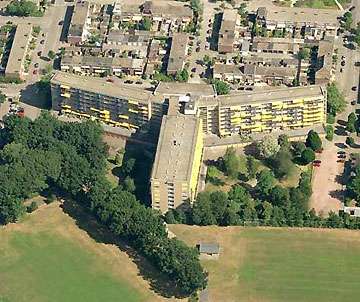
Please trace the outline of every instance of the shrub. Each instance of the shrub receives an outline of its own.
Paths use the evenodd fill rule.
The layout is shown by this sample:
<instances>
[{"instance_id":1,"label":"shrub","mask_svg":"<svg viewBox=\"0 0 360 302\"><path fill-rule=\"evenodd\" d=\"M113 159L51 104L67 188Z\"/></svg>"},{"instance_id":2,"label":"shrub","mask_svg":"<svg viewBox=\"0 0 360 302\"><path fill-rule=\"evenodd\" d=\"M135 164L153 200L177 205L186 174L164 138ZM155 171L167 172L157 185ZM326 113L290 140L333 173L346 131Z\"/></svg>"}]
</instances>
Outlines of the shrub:
<instances>
[{"instance_id":1,"label":"shrub","mask_svg":"<svg viewBox=\"0 0 360 302\"><path fill-rule=\"evenodd\" d=\"M334 124L335 122L335 116L329 113L328 113L326 117L326 122L330 124Z\"/></svg>"},{"instance_id":2,"label":"shrub","mask_svg":"<svg viewBox=\"0 0 360 302\"><path fill-rule=\"evenodd\" d=\"M334 134L334 130L333 126L329 125L328 125L326 126L325 127L326 134L326 138L328 141L332 141L333 139Z\"/></svg>"},{"instance_id":3,"label":"shrub","mask_svg":"<svg viewBox=\"0 0 360 302\"><path fill-rule=\"evenodd\" d=\"M27 212L30 213L34 212L38 207L36 202L34 201L32 202L31 202L30 206L27 207Z\"/></svg>"},{"instance_id":4,"label":"shrub","mask_svg":"<svg viewBox=\"0 0 360 302\"><path fill-rule=\"evenodd\" d=\"M302 152L301 159L303 164L305 165L314 161L315 159L315 155L314 151L310 148L309 147L307 148Z\"/></svg>"}]
</instances>

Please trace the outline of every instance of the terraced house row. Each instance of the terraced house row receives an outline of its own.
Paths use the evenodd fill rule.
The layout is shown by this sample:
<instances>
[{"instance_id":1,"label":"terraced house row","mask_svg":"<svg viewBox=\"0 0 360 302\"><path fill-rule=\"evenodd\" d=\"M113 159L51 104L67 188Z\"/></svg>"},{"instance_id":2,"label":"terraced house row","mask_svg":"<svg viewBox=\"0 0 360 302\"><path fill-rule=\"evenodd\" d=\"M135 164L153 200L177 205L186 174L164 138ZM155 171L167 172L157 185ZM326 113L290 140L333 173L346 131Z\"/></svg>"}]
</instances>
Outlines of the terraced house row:
<instances>
[{"instance_id":1,"label":"terraced house row","mask_svg":"<svg viewBox=\"0 0 360 302\"><path fill-rule=\"evenodd\" d=\"M111 81L100 78L82 77L77 75L58 72L51 80L53 110L60 110L64 113L100 120L107 123L131 129L136 131L144 126L151 126L160 129L162 118L168 111L169 103L174 99L179 102L179 108L185 115L198 115L202 120L202 130L204 134L214 134L222 136L244 133L270 132L280 130L296 129L324 123L326 114L326 89L318 85L302 87L284 88L276 88L269 90L244 92L221 96L217 95L212 85L202 84L162 83L153 91L123 84L116 79Z\"/></svg>"}]
</instances>

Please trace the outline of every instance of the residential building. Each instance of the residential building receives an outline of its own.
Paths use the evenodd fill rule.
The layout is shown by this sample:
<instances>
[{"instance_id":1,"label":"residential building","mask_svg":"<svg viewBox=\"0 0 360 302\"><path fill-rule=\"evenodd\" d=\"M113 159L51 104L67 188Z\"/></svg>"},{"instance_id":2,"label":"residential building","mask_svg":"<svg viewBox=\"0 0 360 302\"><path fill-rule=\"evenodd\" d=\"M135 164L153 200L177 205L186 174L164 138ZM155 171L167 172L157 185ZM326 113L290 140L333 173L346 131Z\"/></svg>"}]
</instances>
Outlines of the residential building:
<instances>
[{"instance_id":1,"label":"residential building","mask_svg":"<svg viewBox=\"0 0 360 302\"><path fill-rule=\"evenodd\" d=\"M145 64L145 59L139 59L116 57L105 57L83 56L73 56L65 55L61 61L61 71L72 72L84 75L89 74L101 74L107 71L109 74L118 75L124 74L132 76L141 76L143 72Z\"/></svg>"},{"instance_id":2,"label":"residential building","mask_svg":"<svg viewBox=\"0 0 360 302\"><path fill-rule=\"evenodd\" d=\"M307 8L285 7L279 7L275 6L270 8L260 7L257 12L257 17L258 23L264 27L268 31L272 32L276 30L279 30L292 33L299 33L299 37L302 37L306 39L320 40L325 36L336 36L339 25L337 18L342 15L341 11Z\"/></svg>"},{"instance_id":3,"label":"residential building","mask_svg":"<svg viewBox=\"0 0 360 302\"><path fill-rule=\"evenodd\" d=\"M195 115L185 115L178 112L174 112L164 116L162 120L159 138L151 179L152 208L158 210L164 213L171 209L182 207L186 208L192 205L196 197L196 192L202 157L203 146L202 123L201 119Z\"/></svg>"},{"instance_id":4,"label":"residential building","mask_svg":"<svg viewBox=\"0 0 360 302\"><path fill-rule=\"evenodd\" d=\"M232 9L226 9L223 13L221 25L219 33L218 44L218 52L223 53L230 53L234 52L234 48L237 41L236 41L238 34L236 28L240 21L240 16L238 15L236 10Z\"/></svg>"},{"instance_id":5,"label":"residential building","mask_svg":"<svg viewBox=\"0 0 360 302\"><path fill-rule=\"evenodd\" d=\"M76 45L81 43L85 41L85 37L89 35L88 28L91 22L90 23L89 13L90 3L86 1L81 2L77 2L74 7L70 25L67 38L68 42L72 45Z\"/></svg>"},{"instance_id":6,"label":"residential building","mask_svg":"<svg viewBox=\"0 0 360 302\"><path fill-rule=\"evenodd\" d=\"M158 102L156 99L152 100L152 93L146 90L123 84L119 80L115 79L111 82L107 82L105 78L85 77L69 73L57 72L51 80L52 106L52 110L59 110L63 113L105 122L112 125L124 127L135 131L149 122L159 128L162 116L167 113L168 104L161 98Z\"/></svg>"},{"instance_id":7,"label":"residential building","mask_svg":"<svg viewBox=\"0 0 360 302\"><path fill-rule=\"evenodd\" d=\"M352 207L348 206L344 206L342 211L345 213L347 213L352 217L360 217L360 207L356 207L354 206Z\"/></svg>"},{"instance_id":8,"label":"residential building","mask_svg":"<svg viewBox=\"0 0 360 302\"><path fill-rule=\"evenodd\" d=\"M28 46L32 38L32 26L28 24L18 24L15 33L12 44L10 53L6 67L5 72L5 76L17 77L23 79L26 74L25 66L27 53L28 51Z\"/></svg>"},{"instance_id":9,"label":"residential building","mask_svg":"<svg viewBox=\"0 0 360 302\"><path fill-rule=\"evenodd\" d=\"M184 68L187 56L188 42L188 34L184 33L174 33L172 36L171 47L168 61L167 70L167 74L170 75L174 75L179 71L180 71Z\"/></svg>"},{"instance_id":10,"label":"residential building","mask_svg":"<svg viewBox=\"0 0 360 302\"><path fill-rule=\"evenodd\" d=\"M112 46L117 45L125 45L137 47L138 46L146 46L149 44L150 40L150 33L147 31L132 30L128 31L120 30L113 30L111 31L110 31L107 37L106 43Z\"/></svg>"},{"instance_id":11,"label":"residential building","mask_svg":"<svg viewBox=\"0 0 360 302\"><path fill-rule=\"evenodd\" d=\"M265 53L288 54L296 55L300 49L300 45L304 43L303 39L278 38L257 37L254 37L252 43L251 52Z\"/></svg>"},{"instance_id":12,"label":"residential building","mask_svg":"<svg viewBox=\"0 0 360 302\"><path fill-rule=\"evenodd\" d=\"M146 16L151 18L155 22L173 23L180 26L184 26L190 23L193 17L193 12L189 5L185 2L167 1L163 1L161 0L153 1L134 0L130 2L121 1L121 8L118 8L118 3L116 6L116 14L120 16L120 22L128 22L133 21L137 22L141 20Z\"/></svg>"},{"instance_id":13,"label":"residential building","mask_svg":"<svg viewBox=\"0 0 360 302\"><path fill-rule=\"evenodd\" d=\"M333 37L327 37L329 38L319 41L315 72L315 84L319 84L326 85L329 83L333 76L332 69L334 49L334 39L330 39Z\"/></svg>"},{"instance_id":14,"label":"residential building","mask_svg":"<svg viewBox=\"0 0 360 302\"><path fill-rule=\"evenodd\" d=\"M276 88L268 90L242 92L217 96L212 85L180 83L160 83L154 92L144 89L126 85L115 79L113 84L102 78L84 77L69 73L58 72L51 80L52 96L52 106L54 110L60 110L64 113L100 120L107 123L135 130L148 124L158 130L164 115L168 114L172 115L179 111L202 118L201 126L203 134L214 134L222 136L243 133L269 132L279 130L290 130L322 124L326 119L326 90L318 85L304 87ZM177 101L177 106L168 106Z\"/></svg>"},{"instance_id":15,"label":"residential building","mask_svg":"<svg viewBox=\"0 0 360 302\"><path fill-rule=\"evenodd\" d=\"M218 126L219 124L218 134L222 136L241 133L271 132L275 130L295 129L322 123L326 120L326 91L320 86L311 86L307 87L302 87L284 88L254 92L246 92L230 95L217 96L218 106L216 109L218 112Z\"/></svg>"}]
</instances>

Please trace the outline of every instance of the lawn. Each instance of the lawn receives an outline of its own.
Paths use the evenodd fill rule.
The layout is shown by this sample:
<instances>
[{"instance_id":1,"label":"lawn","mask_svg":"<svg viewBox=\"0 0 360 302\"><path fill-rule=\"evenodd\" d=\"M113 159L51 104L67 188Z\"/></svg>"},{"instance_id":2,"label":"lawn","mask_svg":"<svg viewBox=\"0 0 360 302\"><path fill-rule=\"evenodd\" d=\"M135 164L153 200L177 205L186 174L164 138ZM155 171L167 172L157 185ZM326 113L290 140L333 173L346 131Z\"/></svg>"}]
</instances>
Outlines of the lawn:
<instances>
[{"instance_id":1,"label":"lawn","mask_svg":"<svg viewBox=\"0 0 360 302\"><path fill-rule=\"evenodd\" d=\"M161 301L162 299L149 289L148 283L139 276L137 267L127 255L114 245L98 243L84 231L78 228L74 220L62 211L59 204L55 203L41 208L29 215L21 222L0 228L0 302L14 302L23 301L40 302L47 301L55 302L74 301L78 302L119 301L130 302L141 301Z\"/></svg>"},{"instance_id":2,"label":"lawn","mask_svg":"<svg viewBox=\"0 0 360 302\"><path fill-rule=\"evenodd\" d=\"M360 251L360 231L317 229L308 229L233 227L200 227L177 225L171 225L169 229L189 245L194 245L201 242L217 242L221 244L221 253L219 261L207 260L202 262L204 266L210 273L209 289L210 301L275 302L303 302L314 301L318 302L357 301L360 294L360 289L358 285L360 278L360 265L358 259Z\"/></svg>"},{"instance_id":3,"label":"lawn","mask_svg":"<svg viewBox=\"0 0 360 302\"><path fill-rule=\"evenodd\" d=\"M337 6L335 1L333 0L298 0L295 5L295 6L302 7L307 7L317 9L325 9L323 8L332 9L338 9L338 6ZM339 3L346 6L346 0L339 0Z\"/></svg>"}]
</instances>

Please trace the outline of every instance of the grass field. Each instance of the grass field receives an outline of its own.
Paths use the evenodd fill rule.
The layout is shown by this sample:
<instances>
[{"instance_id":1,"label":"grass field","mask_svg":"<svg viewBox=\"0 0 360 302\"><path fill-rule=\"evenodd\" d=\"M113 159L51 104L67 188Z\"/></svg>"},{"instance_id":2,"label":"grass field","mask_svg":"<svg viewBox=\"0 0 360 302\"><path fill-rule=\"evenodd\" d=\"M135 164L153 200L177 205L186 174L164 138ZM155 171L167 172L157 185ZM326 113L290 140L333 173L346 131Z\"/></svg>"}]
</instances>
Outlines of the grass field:
<instances>
[{"instance_id":1,"label":"grass field","mask_svg":"<svg viewBox=\"0 0 360 302\"><path fill-rule=\"evenodd\" d=\"M43 302L82 302L117 301L123 302L163 301L156 294L149 289L149 284L139 276L137 267L127 255L114 245L95 242L87 233L79 228L71 217L64 213L57 203L42 207L32 214L26 216L23 222L13 224L0 228L0 302L17 302L22 301Z\"/></svg>"},{"instance_id":2,"label":"grass field","mask_svg":"<svg viewBox=\"0 0 360 302\"><path fill-rule=\"evenodd\" d=\"M360 231L317 229L263 228L223 227L197 227L178 225L171 225L169 229L191 246L203 242L217 242L221 244L221 253L219 261L207 260L202 262L204 266L210 273L209 292L210 301L240 302L329 302L358 301L360 294L360 265L358 260L360 252Z\"/></svg>"}]
</instances>

